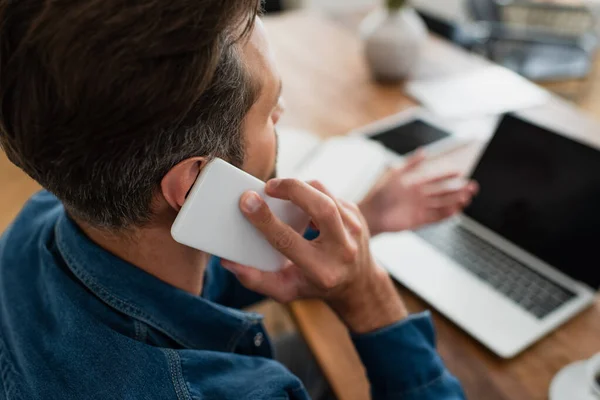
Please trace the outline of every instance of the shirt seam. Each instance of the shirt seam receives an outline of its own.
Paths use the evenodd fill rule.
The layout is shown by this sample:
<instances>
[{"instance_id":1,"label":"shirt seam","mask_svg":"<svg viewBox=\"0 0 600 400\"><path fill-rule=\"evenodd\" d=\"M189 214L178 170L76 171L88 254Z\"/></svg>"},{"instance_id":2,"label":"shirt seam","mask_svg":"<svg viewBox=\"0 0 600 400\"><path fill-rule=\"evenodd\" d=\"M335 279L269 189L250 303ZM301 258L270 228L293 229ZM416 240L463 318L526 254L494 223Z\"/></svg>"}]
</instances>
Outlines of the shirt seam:
<instances>
[{"instance_id":1,"label":"shirt seam","mask_svg":"<svg viewBox=\"0 0 600 400\"><path fill-rule=\"evenodd\" d=\"M135 340L141 341L140 340L140 334L139 321L136 319L133 320L134 328L134 336Z\"/></svg>"},{"instance_id":2,"label":"shirt seam","mask_svg":"<svg viewBox=\"0 0 600 400\"><path fill-rule=\"evenodd\" d=\"M66 252L62 252L66 261L70 262L72 268L80 280L90 288L96 295L110 306L134 318L142 318L162 332L171 337L184 347L189 348L195 347L185 341L148 315L142 311L135 305L113 294L96 281L94 277L84 271L79 265L76 259L70 254ZM65 244L61 242L64 247Z\"/></svg>"},{"instance_id":3,"label":"shirt seam","mask_svg":"<svg viewBox=\"0 0 600 400\"><path fill-rule=\"evenodd\" d=\"M238 331L229 341L227 345L227 351L232 352L234 352L235 348L237 345L239 341L249 330L252 327L253 323L248 321L246 321L245 323L244 321L244 326L240 329Z\"/></svg>"},{"instance_id":4,"label":"shirt seam","mask_svg":"<svg viewBox=\"0 0 600 400\"><path fill-rule=\"evenodd\" d=\"M143 322L137 319L134 319L135 337L139 342L145 343L147 338L147 325Z\"/></svg>"},{"instance_id":5,"label":"shirt seam","mask_svg":"<svg viewBox=\"0 0 600 400\"><path fill-rule=\"evenodd\" d=\"M182 367L180 358L178 354L175 350L169 349L163 349L164 352L167 358L171 378L178 400L192 400L191 396L188 389L187 385L183 377Z\"/></svg>"}]
</instances>

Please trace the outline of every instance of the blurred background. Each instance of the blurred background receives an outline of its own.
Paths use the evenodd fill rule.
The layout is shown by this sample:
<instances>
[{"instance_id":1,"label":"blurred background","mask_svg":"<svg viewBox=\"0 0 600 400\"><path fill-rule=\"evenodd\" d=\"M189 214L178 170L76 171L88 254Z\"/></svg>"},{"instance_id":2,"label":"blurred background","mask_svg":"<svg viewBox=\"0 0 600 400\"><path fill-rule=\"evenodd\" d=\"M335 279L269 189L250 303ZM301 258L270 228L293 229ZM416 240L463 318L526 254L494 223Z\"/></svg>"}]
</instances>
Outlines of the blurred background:
<instances>
[{"instance_id":1,"label":"blurred background","mask_svg":"<svg viewBox=\"0 0 600 400\"><path fill-rule=\"evenodd\" d=\"M542 85L553 92L567 99L576 100L581 107L593 111L591 104L600 99L600 94L594 94L596 76L598 72L594 67L594 63L600 30L597 19L600 14L600 0L412 0L407 3L415 8L431 32L451 41L468 50L482 55ZM266 11L271 13L304 8L323 12L352 29L357 29L365 16L372 10L384 4L384 0L266 0Z\"/></svg>"}]
</instances>

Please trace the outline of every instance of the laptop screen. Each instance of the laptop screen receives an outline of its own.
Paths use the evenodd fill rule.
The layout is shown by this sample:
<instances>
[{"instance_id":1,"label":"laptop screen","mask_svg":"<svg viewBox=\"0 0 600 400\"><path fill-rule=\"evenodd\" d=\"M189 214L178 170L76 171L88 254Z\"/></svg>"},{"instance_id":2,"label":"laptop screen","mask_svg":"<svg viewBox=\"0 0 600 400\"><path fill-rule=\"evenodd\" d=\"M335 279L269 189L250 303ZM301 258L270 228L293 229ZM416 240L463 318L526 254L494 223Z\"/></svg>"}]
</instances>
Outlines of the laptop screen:
<instances>
[{"instance_id":1,"label":"laptop screen","mask_svg":"<svg viewBox=\"0 0 600 400\"><path fill-rule=\"evenodd\" d=\"M595 288L600 288L600 151L508 114L502 121L473 174L473 178L481 184L481 192L465 211L466 215L573 278Z\"/></svg>"}]
</instances>

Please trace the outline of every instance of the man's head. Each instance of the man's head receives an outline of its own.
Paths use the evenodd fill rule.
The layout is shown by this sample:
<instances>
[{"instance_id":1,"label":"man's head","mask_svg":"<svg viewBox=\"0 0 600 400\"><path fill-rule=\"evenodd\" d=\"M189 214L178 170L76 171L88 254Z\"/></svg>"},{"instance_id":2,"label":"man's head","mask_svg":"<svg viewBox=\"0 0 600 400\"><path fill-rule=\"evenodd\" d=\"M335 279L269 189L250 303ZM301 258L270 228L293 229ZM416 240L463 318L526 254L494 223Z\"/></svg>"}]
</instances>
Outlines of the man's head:
<instances>
[{"instance_id":1,"label":"man's head","mask_svg":"<svg viewBox=\"0 0 600 400\"><path fill-rule=\"evenodd\" d=\"M261 23L255 18L260 6L259 0L141 0L137 1L111 0L36 0L0 1L0 143L10 159L43 186L57 195L75 218L96 227L115 229L136 227L151 223L156 215L178 209L202 167L213 157L222 157L263 180L273 175L276 154L275 126L281 111L278 105L280 82Z\"/></svg>"}]
</instances>

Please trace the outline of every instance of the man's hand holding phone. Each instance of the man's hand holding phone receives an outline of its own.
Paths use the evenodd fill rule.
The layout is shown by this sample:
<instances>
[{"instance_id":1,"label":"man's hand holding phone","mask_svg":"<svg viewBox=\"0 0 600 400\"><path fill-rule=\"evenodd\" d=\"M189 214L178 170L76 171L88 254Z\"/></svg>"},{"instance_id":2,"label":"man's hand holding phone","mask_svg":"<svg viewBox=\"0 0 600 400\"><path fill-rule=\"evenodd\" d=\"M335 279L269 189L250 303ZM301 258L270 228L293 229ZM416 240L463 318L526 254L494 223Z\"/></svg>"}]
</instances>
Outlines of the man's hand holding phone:
<instances>
[{"instance_id":1,"label":"man's hand holding phone","mask_svg":"<svg viewBox=\"0 0 600 400\"><path fill-rule=\"evenodd\" d=\"M274 215L261 197L255 192L245 192L240 201L240 208L246 217L266 238L274 247L291 261L279 272L264 272L227 261L222 262L223 266L235 274L243 285L252 290L284 303L305 298L315 298L325 300L354 333L370 332L398 322L408 314L388 274L375 263L369 248L369 233L367 225L357 206L334 197L318 182L307 183L290 179L274 179L266 184L266 194L272 197L290 201L299 207L311 217L312 223L320 232L320 236L313 241L308 241Z\"/></svg>"}]
</instances>

